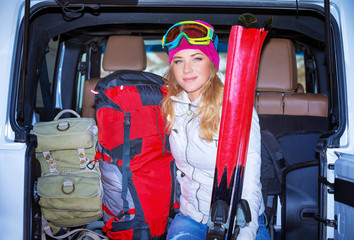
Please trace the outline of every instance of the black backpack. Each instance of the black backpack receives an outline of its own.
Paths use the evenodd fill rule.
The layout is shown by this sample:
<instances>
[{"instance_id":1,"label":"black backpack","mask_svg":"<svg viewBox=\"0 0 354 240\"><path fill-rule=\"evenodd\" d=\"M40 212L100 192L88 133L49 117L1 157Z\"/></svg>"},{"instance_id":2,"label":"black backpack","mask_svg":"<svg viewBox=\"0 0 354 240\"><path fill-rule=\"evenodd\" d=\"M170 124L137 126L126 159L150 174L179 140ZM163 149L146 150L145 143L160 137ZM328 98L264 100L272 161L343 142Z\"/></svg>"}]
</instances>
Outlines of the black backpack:
<instances>
[{"instance_id":1,"label":"black backpack","mask_svg":"<svg viewBox=\"0 0 354 240\"><path fill-rule=\"evenodd\" d=\"M281 196L282 184L282 174L287 165L282 152L281 153L280 147L274 135L268 130L262 130L261 133L261 173L262 193L265 206L266 207L265 212L270 229L274 224L276 219L275 218L277 202L277 196Z\"/></svg>"}]
</instances>

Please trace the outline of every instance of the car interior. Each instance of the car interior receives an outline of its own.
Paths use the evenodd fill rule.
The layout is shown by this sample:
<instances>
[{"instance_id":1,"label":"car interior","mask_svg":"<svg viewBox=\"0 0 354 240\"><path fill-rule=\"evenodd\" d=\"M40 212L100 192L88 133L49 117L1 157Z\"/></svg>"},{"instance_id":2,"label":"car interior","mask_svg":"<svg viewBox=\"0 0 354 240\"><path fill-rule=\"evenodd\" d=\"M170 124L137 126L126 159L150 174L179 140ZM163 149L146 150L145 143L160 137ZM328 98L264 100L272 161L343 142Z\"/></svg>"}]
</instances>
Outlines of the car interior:
<instances>
[{"instance_id":1,"label":"car interior","mask_svg":"<svg viewBox=\"0 0 354 240\"><path fill-rule=\"evenodd\" d=\"M318 179L321 174L324 157L321 153L326 146L338 144L340 134L345 122L342 103L343 97L338 93L342 86L338 80L341 73L339 69L341 54L336 39L337 26L332 24L332 44L329 50L326 44L325 23L324 14L312 6L297 9L289 6L270 5L261 9L259 5L234 5L225 3L219 7L211 4L183 6L179 5L101 6L95 9L85 5L80 11L76 8L65 8L52 3L43 2L32 10L29 33L27 62L21 62L21 49L17 49L16 65L26 64L27 70L25 78L22 72L16 72L13 77L12 98L14 112L10 113L17 141L26 141L32 148L28 151L27 170L26 217L31 224L25 228L27 236L35 236L40 230L40 208L34 190L35 181L40 175L39 166L35 158L35 137L27 138L21 133L24 128L28 133L36 122L51 121L61 109L72 109L84 117L95 118L95 104L93 90L98 82L108 74L121 70L149 71L158 68L154 73L162 76L168 65L166 54L161 47L161 39L166 30L178 21L200 19L213 25L220 41L220 57L225 60L228 42L228 35L232 26L236 24L241 13L249 12L253 14L262 22L269 16L274 16L273 24L264 43L260 59L254 106L258 114L261 130L269 130L278 142L286 164L282 176L281 192L265 204L276 209L272 217L269 230L273 239L321 239L322 221L325 205L321 191L324 186ZM328 61L336 62L328 75ZM336 57L328 58L328 51L332 51Z\"/></svg>"}]
</instances>

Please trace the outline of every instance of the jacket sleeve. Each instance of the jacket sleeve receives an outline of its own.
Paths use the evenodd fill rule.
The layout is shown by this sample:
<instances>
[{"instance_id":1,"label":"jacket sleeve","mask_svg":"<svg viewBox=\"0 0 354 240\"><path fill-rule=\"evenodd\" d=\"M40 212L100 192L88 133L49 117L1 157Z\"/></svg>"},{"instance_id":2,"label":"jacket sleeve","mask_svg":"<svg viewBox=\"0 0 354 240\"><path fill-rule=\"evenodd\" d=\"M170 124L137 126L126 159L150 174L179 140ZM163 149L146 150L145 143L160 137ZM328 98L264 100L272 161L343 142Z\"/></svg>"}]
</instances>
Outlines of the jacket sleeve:
<instances>
[{"instance_id":1,"label":"jacket sleeve","mask_svg":"<svg viewBox=\"0 0 354 240\"><path fill-rule=\"evenodd\" d=\"M242 194L242 198L248 201L250 207L251 213L251 221L247 227L241 228L237 240L247 240L256 239L258 228L258 219L261 211L264 211L264 206L262 198L260 177L261 167L261 158L260 154L261 148L261 141L260 128L259 124L258 115L253 107L252 121L251 126L249 143L247 156L247 160L244 174L244 178Z\"/></svg>"}]
</instances>

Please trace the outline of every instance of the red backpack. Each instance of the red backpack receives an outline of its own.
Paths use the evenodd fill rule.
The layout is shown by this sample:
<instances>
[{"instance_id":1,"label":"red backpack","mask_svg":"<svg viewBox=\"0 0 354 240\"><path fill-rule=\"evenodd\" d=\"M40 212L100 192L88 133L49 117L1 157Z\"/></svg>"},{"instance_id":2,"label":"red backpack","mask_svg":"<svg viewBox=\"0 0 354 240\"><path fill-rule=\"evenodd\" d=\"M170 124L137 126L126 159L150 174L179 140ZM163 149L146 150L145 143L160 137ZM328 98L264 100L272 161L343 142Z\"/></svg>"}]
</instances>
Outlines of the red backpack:
<instances>
[{"instance_id":1,"label":"red backpack","mask_svg":"<svg viewBox=\"0 0 354 240\"><path fill-rule=\"evenodd\" d=\"M160 104L167 91L161 77L151 73L125 70L115 72L101 80L95 88L96 94L95 100L96 104L96 113L98 129L98 150L96 156L102 175L102 182L104 191L103 200L104 219L105 223L103 230L110 239L149 239L165 234L171 199L171 172L170 168L172 161L171 155L165 148L164 119L160 109Z\"/></svg>"}]
</instances>

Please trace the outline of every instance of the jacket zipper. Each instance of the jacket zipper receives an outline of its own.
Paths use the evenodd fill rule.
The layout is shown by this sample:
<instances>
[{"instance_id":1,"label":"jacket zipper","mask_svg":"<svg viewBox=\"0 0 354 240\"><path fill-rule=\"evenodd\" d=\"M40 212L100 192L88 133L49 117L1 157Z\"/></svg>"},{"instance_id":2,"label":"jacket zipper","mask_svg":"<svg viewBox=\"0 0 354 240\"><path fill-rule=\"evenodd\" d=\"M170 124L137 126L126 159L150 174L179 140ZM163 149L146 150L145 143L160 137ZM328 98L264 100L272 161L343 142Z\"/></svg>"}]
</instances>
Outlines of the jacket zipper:
<instances>
[{"instance_id":1,"label":"jacket zipper","mask_svg":"<svg viewBox=\"0 0 354 240\"><path fill-rule=\"evenodd\" d=\"M202 220L199 222L202 222L204 218L204 214L201 212L200 207L199 198L198 200L197 194L201 186L194 178L195 167L188 161L188 149L189 141L187 131L188 133L188 124L192 121L193 117L191 117L186 124L185 130L186 134L186 138L187 142L186 146L185 153L186 162L193 168L192 175L192 180L197 183L199 184L198 188L195 193L197 202L198 210L203 216ZM189 103L188 106L187 115L189 116L194 112L191 109L191 103Z\"/></svg>"}]
</instances>

